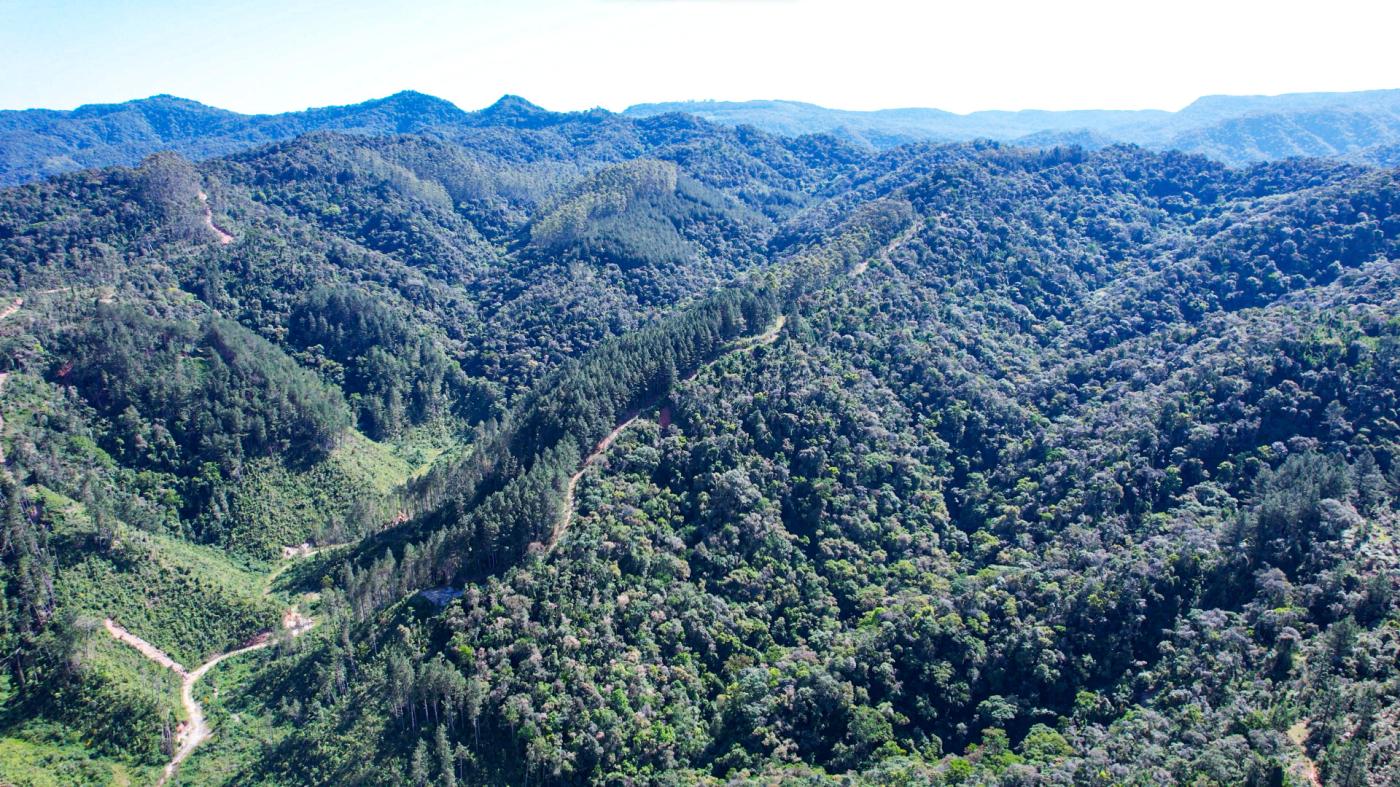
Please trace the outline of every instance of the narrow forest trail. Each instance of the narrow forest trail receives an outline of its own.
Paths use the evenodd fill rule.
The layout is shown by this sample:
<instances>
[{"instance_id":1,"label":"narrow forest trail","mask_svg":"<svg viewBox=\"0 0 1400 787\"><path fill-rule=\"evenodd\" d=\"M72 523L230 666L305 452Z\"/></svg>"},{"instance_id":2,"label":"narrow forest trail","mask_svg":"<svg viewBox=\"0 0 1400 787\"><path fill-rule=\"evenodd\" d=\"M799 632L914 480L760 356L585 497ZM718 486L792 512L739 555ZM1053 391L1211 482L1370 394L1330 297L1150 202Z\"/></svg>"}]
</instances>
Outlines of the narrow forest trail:
<instances>
[{"instance_id":1,"label":"narrow forest trail","mask_svg":"<svg viewBox=\"0 0 1400 787\"><path fill-rule=\"evenodd\" d=\"M756 336L738 341L735 345L720 356L722 358L730 354L762 345L770 345L776 341L781 331L785 326L788 317L784 314L780 314L764 332Z\"/></svg>"},{"instance_id":2,"label":"narrow forest trail","mask_svg":"<svg viewBox=\"0 0 1400 787\"><path fill-rule=\"evenodd\" d=\"M706 363L700 365L679 381L687 382L696 378L703 369L730 355L740 352L750 350L759 346L770 345L776 341L787 321L787 316L783 314L777 317L771 325L760 334L737 340L714 359Z\"/></svg>"},{"instance_id":3,"label":"narrow forest trail","mask_svg":"<svg viewBox=\"0 0 1400 787\"><path fill-rule=\"evenodd\" d=\"M546 555L552 552L572 522L574 511L575 494L578 483L589 467L601 457L622 432L635 422L640 415L634 413L619 424L597 444L591 453L584 459L578 471L571 476L566 486L562 510L546 543L544 551Z\"/></svg>"},{"instance_id":4,"label":"narrow forest trail","mask_svg":"<svg viewBox=\"0 0 1400 787\"><path fill-rule=\"evenodd\" d=\"M0 395L2 395L8 383L10 372L0 372ZM6 467L7 461L3 446L3 442L0 442L0 467ZM5 421L3 415L3 408L0 406L0 437L3 437L5 426Z\"/></svg>"},{"instance_id":5,"label":"narrow forest trail","mask_svg":"<svg viewBox=\"0 0 1400 787\"><path fill-rule=\"evenodd\" d=\"M1292 775L1311 787L1322 787L1323 783L1317 764L1307 753L1306 744L1309 733L1310 720L1305 718L1298 721L1287 730L1286 735L1298 748L1298 758L1290 769Z\"/></svg>"},{"instance_id":6,"label":"narrow forest trail","mask_svg":"<svg viewBox=\"0 0 1400 787\"><path fill-rule=\"evenodd\" d=\"M16 297L10 304L0 311L0 320L3 320L13 315L20 309L24 302L23 297ZM9 376L9 372L0 372L0 394L2 394L8 382ZM3 445L0 445L0 467L6 466L7 462L3 447ZM0 411L0 433L3 433L5 423L2 411Z\"/></svg>"},{"instance_id":7,"label":"narrow forest trail","mask_svg":"<svg viewBox=\"0 0 1400 787\"><path fill-rule=\"evenodd\" d=\"M907 243L916 235L919 229L923 226L923 222L916 220L882 248L876 256L883 263L889 263L891 255L895 250ZM869 269L870 259L863 259L850 270L850 276L859 276Z\"/></svg>"},{"instance_id":8,"label":"narrow forest trail","mask_svg":"<svg viewBox=\"0 0 1400 787\"><path fill-rule=\"evenodd\" d=\"M204 221L209 230L216 234L221 245L229 245L234 239L234 237L214 224L212 214L211 208L208 203L208 194L202 190L198 192L198 197L204 210Z\"/></svg>"},{"instance_id":9,"label":"narrow forest trail","mask_svg":"<svg viewBox=\"0 0 1400 787\"><path fill-rule=\"evenodd\" d=\"M10 303L0 310L0 322L12 316L19 311L25 302L25 298L21 296L16 296ZM30 297L48 295L66 291L70 289L69 287L54 287L48 289L30 292Z\"/></svg>"},{"instance_id":10,"label":"narrow forest trail","mask_svg":"<svg viewBox=\"0 0 1400 787\"><path fill-rule=\"evenodd\" d=\"M639 418L642 411L649 409L649 405L641 410L629 413L617 426L596 444L594 448L581 463L579 469L570 477L566 486L561 512L544 547L545 556L552 552L573 521L575 496L578 483L590 467L599 460L620 435ZM704 368L732 354L775 342L786 323L786 315L780 315L761 334L736 341L713 360L696 368L683 381L693 379Z\"/></svg>"}]
</instances>

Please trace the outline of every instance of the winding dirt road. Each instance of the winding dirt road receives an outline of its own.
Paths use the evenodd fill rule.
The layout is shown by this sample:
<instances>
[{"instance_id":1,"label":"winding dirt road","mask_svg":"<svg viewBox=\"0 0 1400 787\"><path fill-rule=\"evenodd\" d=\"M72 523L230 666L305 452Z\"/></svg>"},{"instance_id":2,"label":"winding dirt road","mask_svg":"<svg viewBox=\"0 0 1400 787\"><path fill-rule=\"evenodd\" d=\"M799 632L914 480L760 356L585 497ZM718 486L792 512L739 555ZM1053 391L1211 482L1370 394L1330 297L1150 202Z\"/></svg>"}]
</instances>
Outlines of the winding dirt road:
<instances>
[{"instance_id":1,"label":"winding dirt road","mask_svg":"<svg viewBox=\"0 0 1400 787\"><path fill-rule=\"evenodd\" d=\"M186 668L158 648L141 638L133 634L109 618L104 620L104 627L112 637L134 648L147 658L184 677L188 677L189 673Z\"/></svg>"},{"instance_id":2,"label":"winding dirt road","mask_svg":"<svg viewBox=\"0 0 1400 787\"><path fill-rule=\"evenodd\" d=\"M545 556L552 552L573 521L575 496L578 483L590 466L597 462L622 433L640 417L640 411L630 413L615 428L599 441L567 483L561 512L544 547ZM779 315L764 332L756 336L739 339L712 361L697 368L682 380L691 380L699 373L700 369L734 353L752 349L758 346L772 344L778 337L786 322L786 315Z\"/></svg>"},{"instance_id":3,"label":"winding dirt road","mask_svg":"<svg viewBox=\"0 0 1400 787\"><path fill-rule=\"evenodd\" d=\"M217 655L206 662L193 671L185 674L182 682L181 701L189 719L179 737L179 746L170 762L166 765L161 778L157 783L158 787L166 783L174 774L179 766L199 745L210 737L211 731L208 725L201 706L194 698L193 691L195 683L217 664L230 657L269 646L272 642L270 634L265 632L257 637L254 643L240 648Z\"/></svg>"},{"instance_id":4,"label":"winding dirt road","mask_svg":"<svg viewBox=\"0 0 1400 787\"><path fill-rule=\"evenodd\" d=\"M160 649L108 618L104 620L104 628L115 639L135 649L148 659L182 677L181 702L189 721L182 725L177 737L177 749L169 763L165 767L156 787L163 785L174 775L180 764L202 743L210 737L211 731L201 705L193 696L194 686L206 673L225 659L268 647L274 641L269 630L255 636L249 644L214 656L192 671L189 670ZM294 638L314 627L315 621L300 614L294 606L283 614L282 625Z\"/></svg>"},{"instance_id":5,"label":"winding dirt road","mask_svg":"<svg viewBox=\"0 0 1400 787\"><path fill-rule=\"evenodd\" d=\"M738 352L751 349L761 345L769 345L775 342L781 331L786 325L787 315L778 316L770 326L761 334L736 341L731 348L719 356L716 361L728 355Z\"/></svg>"}]
</instances>

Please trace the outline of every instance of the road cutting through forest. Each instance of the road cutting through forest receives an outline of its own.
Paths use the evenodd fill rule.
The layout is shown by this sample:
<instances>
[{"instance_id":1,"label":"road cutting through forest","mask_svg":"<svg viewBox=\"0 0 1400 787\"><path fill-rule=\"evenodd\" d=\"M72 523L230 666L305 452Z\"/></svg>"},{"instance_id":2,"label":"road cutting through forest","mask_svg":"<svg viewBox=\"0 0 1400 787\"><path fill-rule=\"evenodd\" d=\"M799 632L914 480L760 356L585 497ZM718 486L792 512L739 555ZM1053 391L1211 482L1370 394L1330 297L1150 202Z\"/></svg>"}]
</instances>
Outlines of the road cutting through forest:
<instances>
[{"instance_id":1,"label":"road cutting through forest","mask_svg":"<svg viewBox=\"0 0 1400 787\"><path fill-rule=\"evenodd\" d=\"M193 697L193 686L212 668L227 658L267 647L273 642L271 632L263 632L247 645L216 655L191 672L158 648L107 618L103 625L112 637L134 648L148 658L182 677L181 701L189 720L178 733L179 746L157 784L162 785L172 777L180 765L211 733L201 706ZM618 437L640 417L641 410L630 413L596 444L566 485L561 514L555 524L545 545L545 554L551 552L566 533L573 520L577 486L588 469L601 459ZM693 379L704 368L729 355L775 342L786 324L786 315L780 315L761 334L737 340L714 360L696 369L685 380ZM302 615L293 605L284 612L281 626L295 638L315 626L315 621ZM310 556L320 551L305 544L298 547L285 547L283 555L286 562L270 575L265 593L271 590L271 580L285 570L293 558ZM878 255L882 261L888 261L891 252L908 241L917 230L917 224L907 229L887 245ZM205 206L207 226L219 236L221 244L229 244L233 237L214 226L205 193L200 191L200 199ZM862 274L868 267L868 261L863 261L850 271L851 276ZM17 299L13 305L0 313L0 320L12 314L22 302Z\"/></svg>"},{"instance_id":2,"label":"road cutting through forest","mask_svg":"<svg viewBox=\"0 0 1400 787\"><path fill-rule=\"evenodd\" d=\"M216 234L221 245L229 245L234 239L234 237L214 224L212 214L212 210L208 203L208 194L202 190L198 192L198 198L203 206L204 216L204 222L211 231Z\"/></svg>"},{"instance_id":3,"label":"road cutting through forest","mask_svg":"<svg viewBox=\"0 0 1400 787\"><path fill-rule=\"evenodd\" d=\"M261 632L246 644L234 649L215 655L191 671L156 646L129 631L108 617L104 622L104 628L113 638L133 648L147 658L182 677L181 702L188 720L181 725L177 734L177 748L157 783L158 787L172 778L182 762L202 743L209 738L212 733L200 704L193 696L194 686L206 673L225 659L268 647L275 641L270 630ZM281 621L282 628L292 637L300 636L315 626L314 620L301 614L294 605L284 611Z\"/></svg>"},{"instance_id":4,"label":"road cutting through forest","mask_svg":"<svg viewBox=\"0 0 1400 787\"><path fill-rule=\"evenodd\" d=\"M572 522L574 511L575 494L579 481L591 465L598 461L618 437L640 417L640 410L628 414L616 427L597 443L567 483L561 512L545 545L544 554L551 553ZM731 354L748 350L761 345L771 344L777 339L786 322L786 315L779 315L764 332L754 337L738 340L719 356L711 364ZM682 380L692 380L706 364L704 364Z\"/></svg>"},{"instance_id":5,"label":"road cutting through forest","mask_svg":"<svg viewBox=\"0 0 1400 787\"><path fill-rule=\"evenodd\" d=\"M921 222L915 221L881 249L877 257L884 263L889 263L891 255L895 250L911 240L922 226ZM850 276L858 276L862 274L869 268L870 260L866 258L857 263L850 271Z\"/></svg>"},{"instance_id":6,"label":"road cutting through forest","mask_svg":"<svg viewBox=\"0 0 1400 787\"><path fill-rule=\"evenodd\" d=\"M567 530L573 519L575 494L578 483L589 467L602 456L621 433L638 419L639 414L633 414L619 424L599 442L582 463L579 470L571 476L566 486L561 513L545 546L545 554L551 552Z\"/></svg>"}]
</instances>

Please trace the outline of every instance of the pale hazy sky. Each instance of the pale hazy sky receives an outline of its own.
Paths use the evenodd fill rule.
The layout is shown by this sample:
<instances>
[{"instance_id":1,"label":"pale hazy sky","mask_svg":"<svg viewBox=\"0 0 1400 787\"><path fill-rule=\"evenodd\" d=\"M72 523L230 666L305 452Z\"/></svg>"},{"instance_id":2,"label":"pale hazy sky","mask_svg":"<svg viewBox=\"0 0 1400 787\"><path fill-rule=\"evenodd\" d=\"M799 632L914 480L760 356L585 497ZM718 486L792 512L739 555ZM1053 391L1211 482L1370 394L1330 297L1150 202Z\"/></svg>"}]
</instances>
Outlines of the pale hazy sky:
<instances>
[{"instance_id":1,"label":"pale hazy sky","mask_svg":"<svg viewBox=\"0 0 1400 787\"><path fill-rule=\"evenodd\" d=\"M979 109L1179 108L1200 95L1400 88L1400 4L1393 0L1255 1L916 2L904 0L444 0L374 3L363 0L201 0L0 0L0 108L68 107L169 93L244 112L271 112L356 102L409 88L441 96L468 110L486 106L504 93L516 93L550 109L623 108L634 103L665 100L787 98L852 109L927 106L963 112Z\"/></svg>"}]
</instances>

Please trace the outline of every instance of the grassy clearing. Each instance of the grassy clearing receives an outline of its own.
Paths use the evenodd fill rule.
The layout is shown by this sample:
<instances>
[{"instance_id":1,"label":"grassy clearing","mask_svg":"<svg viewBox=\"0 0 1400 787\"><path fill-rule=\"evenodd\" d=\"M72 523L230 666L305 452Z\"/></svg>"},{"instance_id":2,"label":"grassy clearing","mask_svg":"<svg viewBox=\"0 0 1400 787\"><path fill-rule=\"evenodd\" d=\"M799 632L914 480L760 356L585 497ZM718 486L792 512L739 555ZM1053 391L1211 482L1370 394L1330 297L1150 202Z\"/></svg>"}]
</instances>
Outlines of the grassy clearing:
<instances>
[{"instance_id":1,"label":"grassy clearing","mask_svg":"<svg viewBox=\"0 0 1400 787\"><path fill-rule=\"evenodd\" d=\"M51 737L56 740L31 740L26 737L0 737L0 782L17 787L83 787L87 785L142 786L154 783L160 772L159 766L138 766L99 756L75 742L64 742L65 732L50 733L43 730L55 726L38 724L23 732L39 738Z\"/></svg>"},{"instance_id":2,"label":"grassy clearing","mask_svg":"<svg viewBox=\"0 0 1400 787\"><path fill-rule=\"evenodd\" d=\"M250 572L212 549L119 526L110 549L86 551L61 566L55 588L60 607L96 619L110 617L191 668L211 655L241 643L258 632L276 626L279 612L276 604L262 595L262 574Z\"/></svg>"},{"instance_id":3,"label":"grassy clearing","mask_svg":"<svg viewBox=\"0 0 1400 787\"><path fill-rule=\"evenodd\" d=\"M20 718L11 702L13 698L8 679L0 676L0 706L3 710L3 730L0 734L0 784L16 787L83 787L87 785L150 785L158 778L160 766L153 763L142 763L125 756L118 757L93 745L90 732L79 731L78 726L43 717ZM125 672L128 684L152 684L165 700L170 698L170 688L157 676L148 675L139 665L132 665L119 653L93 640L85 669L108 677Z\"/></svg>"},{"instance_id":4,"label":"grassy clearing","mask_svg":"<svg viewBox=\"0 0 1400 787\"><path fill-rule=\"evenodd\" d=\"M374 441L355 430L350 430L332 455L330 461L349 477L363 481L380 496L390 494L407 479L414 470L412 465L392 447Z\"/></svg>"}]
</instances>

